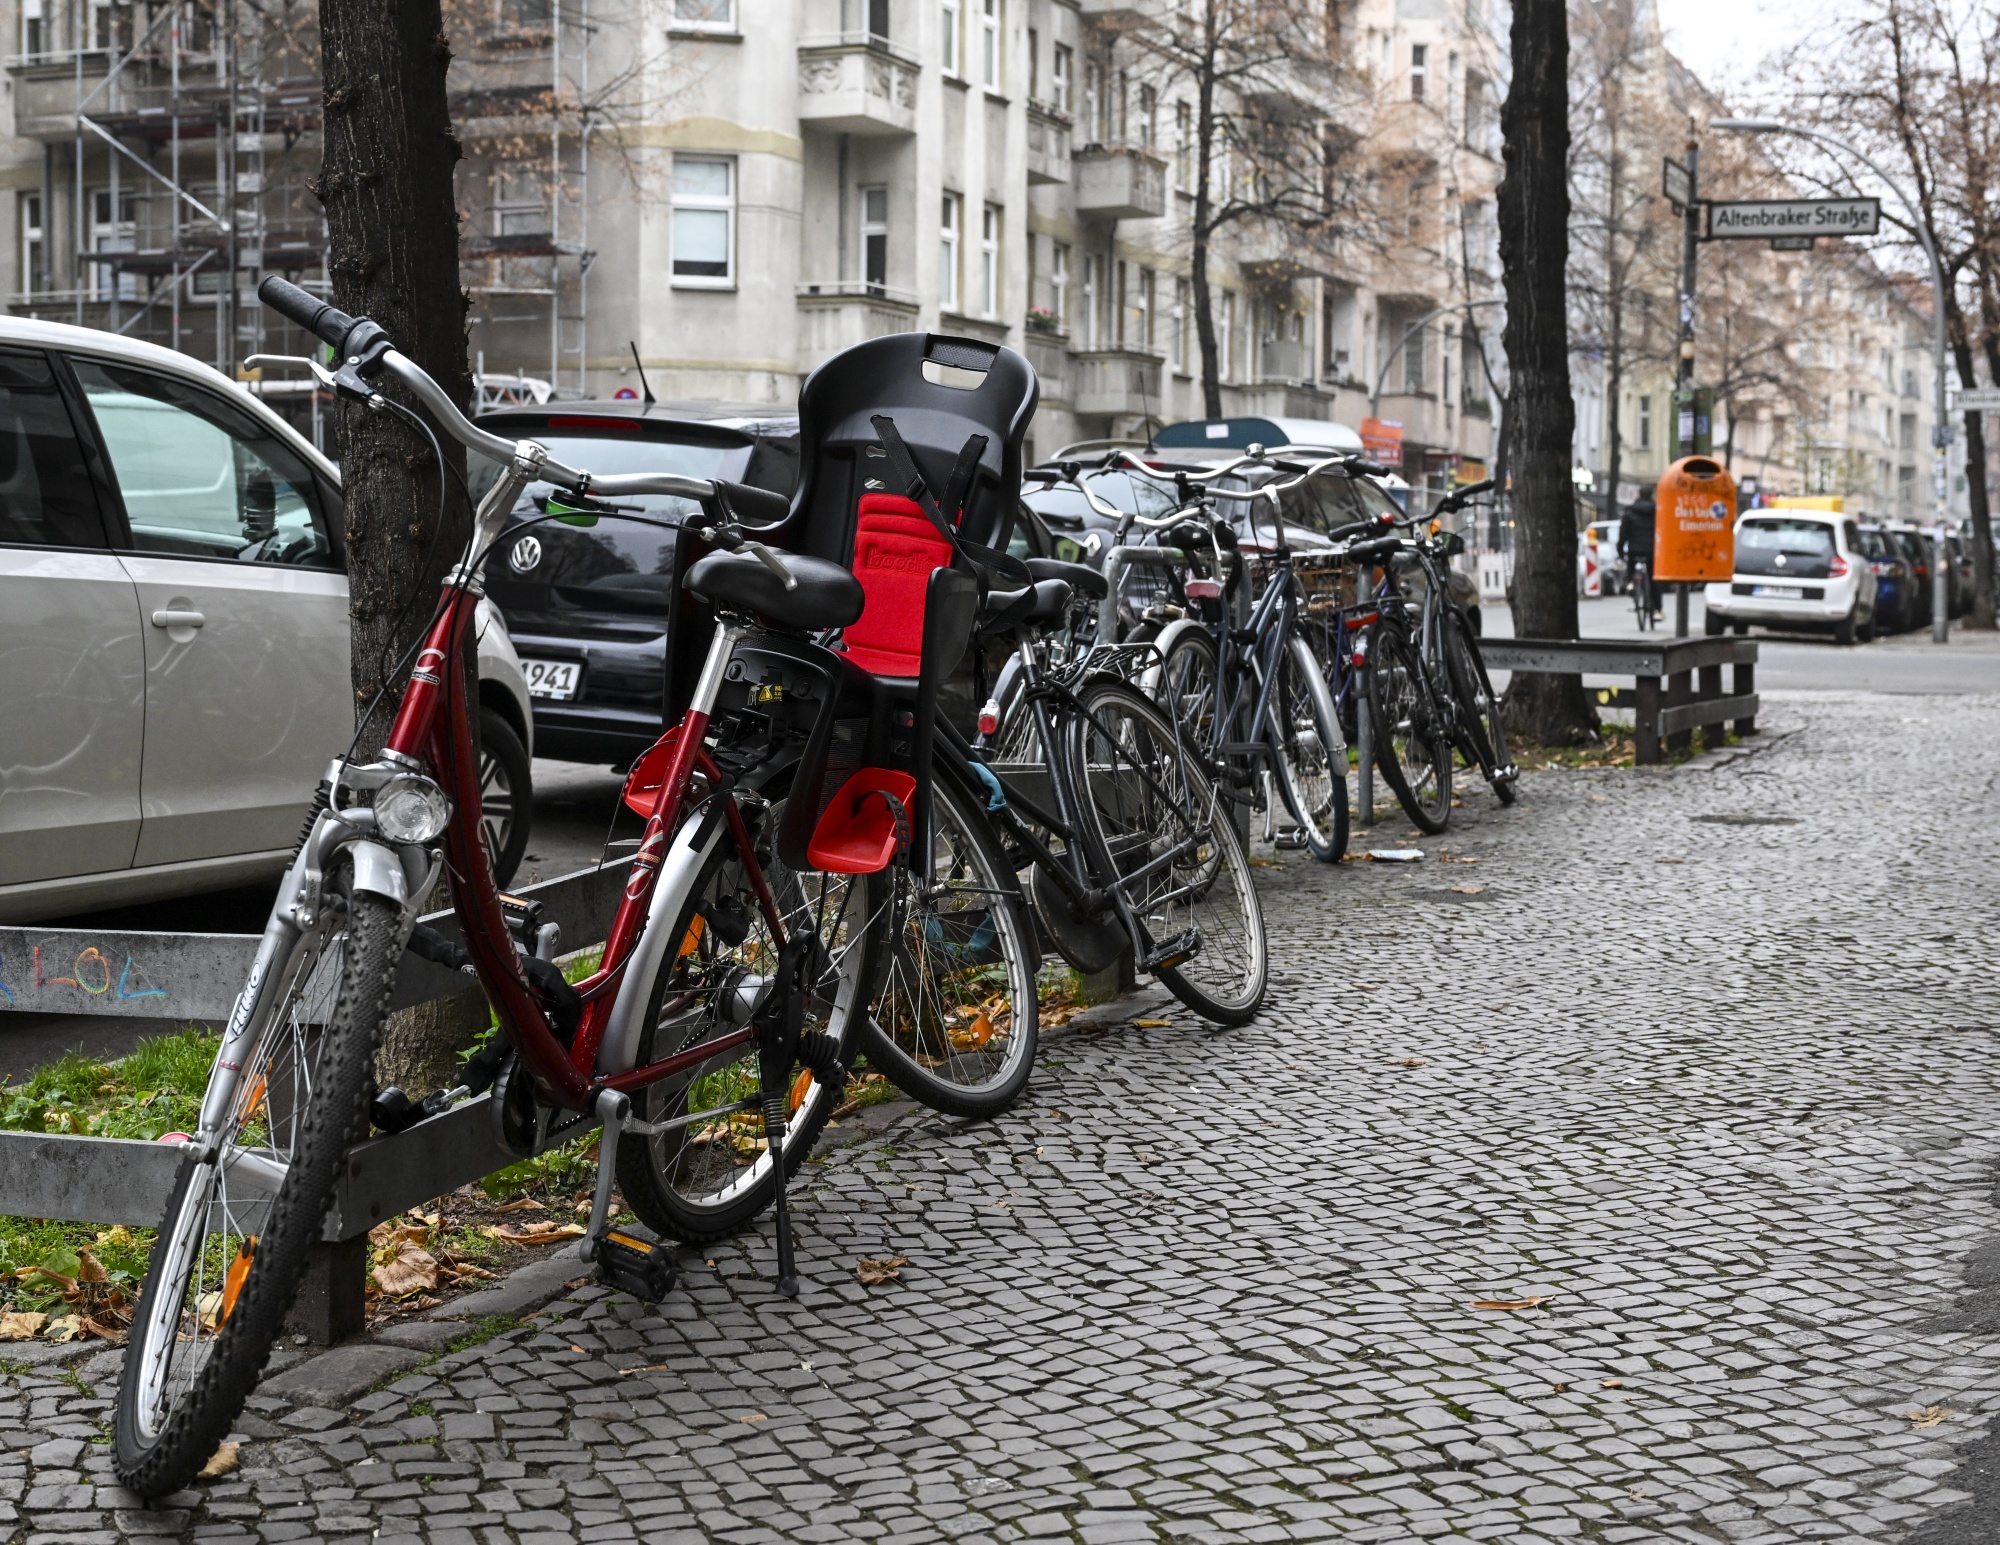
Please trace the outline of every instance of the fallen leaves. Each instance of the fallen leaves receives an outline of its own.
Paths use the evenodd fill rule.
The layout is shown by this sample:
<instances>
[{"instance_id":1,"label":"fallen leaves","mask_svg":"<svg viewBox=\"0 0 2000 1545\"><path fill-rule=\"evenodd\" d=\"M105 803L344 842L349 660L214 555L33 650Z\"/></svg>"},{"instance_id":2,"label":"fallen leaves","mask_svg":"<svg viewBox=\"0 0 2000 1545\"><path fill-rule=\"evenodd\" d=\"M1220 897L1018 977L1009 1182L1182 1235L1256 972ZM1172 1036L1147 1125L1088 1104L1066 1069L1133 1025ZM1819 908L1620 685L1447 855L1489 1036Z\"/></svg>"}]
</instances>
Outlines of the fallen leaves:
<instances>
[{"instance_id":1,"label":"fallen leaves","mask_svg":"<svg viewBox=\"0 0 2000 1545\"><path fill-rule=\"evenodd\" d=\"M908 1258L896 1256L885 1258L862 1258L856 1264L856 1276L863 1286L875 1286L899 1279L901 1267L909 1264Z\"/></svg>"},{"instance_id":2,"label":"fallen leaves","mask_svg":"<svg viewBox=\"0 0 2000 1545\"><path fill-rule=\"evenodd\" d=\"M753 1425L765 1422L769 1420L768 1416L764 1413L753 1412L745 1414L740 1420L747 1425Z\"/></svg>"},{"instance_id":3,"label":"fallen leaves","mask_svg":"<svg viewBox=\"0 0 2000 1545\"><path fill-rule=\"evenodd\" d=\"M524 1197L489 1209L496 1215L503 1215L532 1210L546 1210L543 1203L532 1198Z\"/></svg>"},{"instance_id":4,"label":"fallen leaves","mask_svg":"<svg viewBox=\"0 0 2000 1545\"><path fill-rule=\"evenodd\" d=\"M1961 1413L1955 1410L1938 1405L1930 1405L1918 1411L1905 1413L1915 1430L1929 1429L1939 1426L1945 1421Z\"/></svg>"},{"instance_id":5,"label":"fallen leaves","mask_svg":"<svg viewBox=\"0 0 2000 1545\"><path fill-rule=\"evenodd\" d=\"M1136 1028L1171 1028L1172 1020L1164 1018L1144 1018L1136 1019L1131 1022Z\"/></svg>"},{"instance_id":6,"label":"fallen leaves","mask_svg":"<svg viewBox=\"0 0 2000 1545\"><path fill-rule=\"evenodd\" d=\"M1472 865L1477 865L1480 861L1479 857L1455 855L1443 851L1439 856L1438 862Z\"/></svg>"},{"instance_id":7,"label":"fallen leaves","mask_svg":"<svg viewBox=\"0 0 2000 1545\"><path fill-rule=\"evenodd\" d=\"M479 1232L484 1236L506 1244L522 1245L548 1243L564 1238L579 1237L586 1233L584 1226L573 1222L560 1222L553 1220L540 1220L522 1225L486 1225Z\"/></svg>"},{"instance_id":8,"label":"fallen leaves","mask_svg":"<svg viewBox=\"0 0 2000 1545\"><path fill-rule=\"evenodd\" d=\"M1550 1301L1556 1295L1532 1295L1514 1299L1484 1299L1472 1301L1470 1307L1476 1310L1495 1311L1522 1311L1536 1308Z\"/></svg>"},{"instance_id":9,"label":"fallen leaves","mask_svg":"<svg viewBox=\"0 0 2000 1545\"><path fill-rule=\"evenodd\" d=\"M240 1443L224 1441L219 1446L194 1477L199 1480L214 1480L234 1472L240 1464Z\"/></svg>"},{"instance_id":10,"label":"fallen leaves","mask_svg":"<svg viewBox=\"0 0 2000 1545\"><path fill-rule=\"evenodd\" d=\"M1483 893L1484 887L1476 884L1462 884L1449 887L1452 893L1467 895L1477 895Z\"/></svg>"},{"instance_id":11,"label":"fallen leaves","mask_svg":"<svg viewBox=\"0 0 2000 1545\"><path fill-rule=\"evenodd\" d=\"M379 1261L370 1271L373 1282L382 1295L397 1299L437 1289L440 1263L428 1250L406 1237L395 1240L386 1260Z\"/></svg>"},{"instance_id":12,"label":"fallen leaves","mask_svg":"<svg viewBox=\"0 0 2000 1545\"><path fill-rule=\"evenodd\" d=\"M1393 1065L1408 1068L1414 1068L1428 1065L1425 1059L1414 1057L1407 1057L1395 1061Z\"/></svg>"},{"instance_id":13,"label":"fallen leaves","mask_svg":"<svg viewBox=\"0 0 2000 1545\"><path fill-rule=\"evenodd\" d=\"M0 1341L16 1341L30 1339L37 1335L48 1322L49 1316L41 1312L9 1311L0 1314Z\"/></svg>"},{"instance_id":14,"label":"fallen leaves","mask_svg":"<svg viewBox=\"0 0 2000 1545\"><path fill-rule=\"evenodd\" d=\"M1624 1380L1613 1379L1600 1381L1600 1388L1613 1389L1622 1388L1624 1385Z\"/></svg>"}]
</instances>

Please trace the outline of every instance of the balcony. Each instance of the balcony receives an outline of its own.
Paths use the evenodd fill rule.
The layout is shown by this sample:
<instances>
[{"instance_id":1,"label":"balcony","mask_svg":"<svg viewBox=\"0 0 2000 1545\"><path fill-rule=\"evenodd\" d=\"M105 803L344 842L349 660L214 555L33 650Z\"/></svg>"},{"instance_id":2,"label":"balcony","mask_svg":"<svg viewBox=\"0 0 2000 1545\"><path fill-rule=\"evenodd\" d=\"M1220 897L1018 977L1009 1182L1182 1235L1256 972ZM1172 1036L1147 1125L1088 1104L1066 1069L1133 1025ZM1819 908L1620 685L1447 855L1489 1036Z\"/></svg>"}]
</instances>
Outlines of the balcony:
<instances>
[{"instance_id":1,"label":"balcony","mask_svg":"<svg viewBox=\"0 0 2000 1545\"><path fill-rule=\"evenodd\" d=\"M800 370L808 371L841 350L871 339L914 330L919 309L916 295L852 280L800 284L797 293Z\"/></svg>"},{"instance_id":2,"label":"balcony","mask_svg":"<svg viewBox=\"0 0 2000 1545\"><path fill-rule=\"evenodd\" d=\"M1071 389L1071 358L1063 335L1030 329L1024 331L1023 340L1025 353L1039 380L1041 403L1053 405L1064 405L1069 402Z\"/></svg>"},{"instance_id":3,"label":"balcony","mask_svg":"<svg viewBox=\"0 0 2000 1545\"><path fill-rule=\"evenodd\" d=\"M1076 212L1081 216L1110 220L1160 217L1166 210L1166 161L1131 147L1111 149L1099 146L1079 152L1073 157Z\"/></svg>"},{"instance_id":4,"label":"balcony","mask_svg":"<svg viewBox=\"0 0 2000 1545\"><path fill-rule=\"evenodd\" d=\"M799 118L803 128L864 136L906 136L915 132L918 66L916 59L883 38L864 33L847 33L807 39L799 46Z\"/></svg>"},{"instance_id":5,"label":"balcony","mask_svg":"<svg viewBox=\"0 0 2000 1545\"><path fill-rule=\"evenodd\" d=\"M1313 381L1311 349L1304 341L1271 339L1262 341L1259 348L1259 380L1266 383L1309 384Z\"/></svg>"},{"instance_id":6,"label":"balcony","mask_svg":"<svg viewBox=\"0 0 2000 1545\"><path fill-rule=\"evenodd\" d=\"M1161 357L1151 352L1124 347L1075 352L1072 357L1074 366L1071 408L1078 414L1101 415L1159 415L1161 407Z\"/></svg>"},{"instance_id":7,"label":"balcony","mask_svg":"<svg viewBox=\"0 0 2000 1545\"><path fill-rule=\"evenodd\" d=\"M1068 116L1038 102L1029 101L1027 113L1027 176L1029 185L1067 184L1071 179L1072 121Z\"/></svg>"}]
</instances>

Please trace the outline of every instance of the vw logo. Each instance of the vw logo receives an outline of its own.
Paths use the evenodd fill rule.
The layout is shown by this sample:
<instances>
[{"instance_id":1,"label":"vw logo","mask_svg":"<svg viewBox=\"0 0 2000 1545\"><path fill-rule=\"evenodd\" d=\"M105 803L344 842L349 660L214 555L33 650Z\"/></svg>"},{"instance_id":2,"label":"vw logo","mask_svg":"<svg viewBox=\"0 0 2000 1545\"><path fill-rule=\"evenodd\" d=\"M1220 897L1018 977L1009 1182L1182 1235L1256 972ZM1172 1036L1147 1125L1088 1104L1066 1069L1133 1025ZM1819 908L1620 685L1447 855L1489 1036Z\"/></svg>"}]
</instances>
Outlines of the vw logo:
<instances>
[{"instance_id":1,"label":"vw logo","mask_svg":"<svg viewBox=\"0 0 2000 1545\"><path fill-rule=\"evenodd\" d=\"M537 537L531 534L522 536L511 549L508 560L510 567L517 573L525 574L538 567L542 556L542 545Z\"/></svg>"},{"instance_id":2,"label":"vw logo","mask_svg":"<svg viewBox=\"0 0 2000 1545\"><path fill-rule=\"evenodd\" d=\"M1773 562L1775 567L1783 567L1787 565L1787 559L1785 553L1781 552L1774 556Z\"/></svg>"}]
</instances>

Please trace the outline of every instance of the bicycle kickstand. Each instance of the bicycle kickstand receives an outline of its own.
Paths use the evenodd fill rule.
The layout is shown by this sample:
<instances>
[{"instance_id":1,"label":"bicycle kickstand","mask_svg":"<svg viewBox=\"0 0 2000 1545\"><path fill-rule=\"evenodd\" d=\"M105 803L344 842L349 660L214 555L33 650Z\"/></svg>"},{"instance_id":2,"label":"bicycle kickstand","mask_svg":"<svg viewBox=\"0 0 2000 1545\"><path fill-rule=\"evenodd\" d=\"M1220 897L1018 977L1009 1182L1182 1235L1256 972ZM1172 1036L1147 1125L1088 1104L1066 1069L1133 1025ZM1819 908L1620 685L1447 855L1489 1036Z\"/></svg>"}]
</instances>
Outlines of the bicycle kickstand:
<instances>
[{"instance_id":1,"label":"bicycle kickstand","mask_svg":"<svg viewBox=\"0 0 2000 1545\"><path fill-rule=\"evenodd\" d=\"M781 948L774 995L757 1017L760 1087L766 1145L772 1168L774 1191L774 1227L777 1257L777 1287L787 1298L797 1298L799 1286L788 1200L785 1143L789 1112L789 1075L797 1052L803 1023L802 986L799 979L806 952L801 938L795 936Z\"/></svg>"}]
</instances>

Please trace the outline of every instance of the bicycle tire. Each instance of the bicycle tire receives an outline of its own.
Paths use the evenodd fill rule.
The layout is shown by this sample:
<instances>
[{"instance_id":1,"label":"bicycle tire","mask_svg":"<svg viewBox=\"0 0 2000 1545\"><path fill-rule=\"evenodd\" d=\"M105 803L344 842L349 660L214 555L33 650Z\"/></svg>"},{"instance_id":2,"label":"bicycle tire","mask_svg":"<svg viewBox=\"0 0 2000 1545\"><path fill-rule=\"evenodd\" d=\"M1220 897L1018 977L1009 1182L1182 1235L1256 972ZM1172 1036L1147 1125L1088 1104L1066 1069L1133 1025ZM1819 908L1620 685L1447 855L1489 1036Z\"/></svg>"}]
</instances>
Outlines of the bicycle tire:
<instances>
[{"instance_id":1,"label":"bicycle tire","mask_svg":"<svg viewBox=\"0 0 2000 1545\"><path fill-rule=\"evenodd\" d=\"M1165 706L1202 757L1219 770L1225 782L1231 822L1240 844L1248 848L1257 771L1245 757L1219 758L1216 751L1218 741L1215 717L1218 699L1215 684L1220 662L1213 638L1203 631L1183 630L1162 658L1156 702ZM1221 739L1242 741L1246 736L1225 734Z\"/></svg>"},{"instance_id":2,"label":"bicycle tire","mask_svg":"<svg viewBox=\"0 0 2000 1545\"><path fill-rule=\"evenodd\" d=\"M775 1167L763 1146L762 1115L721 1109L758 1089L762 1068L754 1040L635 1093L634 1113L646 1121L716 1115L661 1134L622 1134L616 1156L619 1190L635 1215L657 1234L692 1244L708 1243L736 1232L776 1202ZM747 974L776 952L739 859L727 840L717 842L677 911L671 937L682 942L673 955L662 955L649 990L637 1061L641 1064L696 1045L728 1024ZM855 897L851 876L794 873L780 862L772 840L783 819L782 799L767 810L757 847L760 866L788 925L828 927L828 917L845 918ZM862 960L854 937L834 936L814 981L803 1028L835 1039L847 1062ZM809 1073L793 1081L782 1153L787 1184L814 1147L842 1093ZM733 946L707 921L711 915L747 918L744 938ZM663 1015L670 990L677 999L675 1013Z\"/></svg>"},{"instance_id":3,"label":"bicycle tire","mask_svg":"<svg viewBox=\"0 0 2000 1545\"><path fill-rule=\"evenodd\" d=\"M1503 805L1513 805L1518 797L1514 782L1515 771L1509 758L1499 698L1492 685L1477 644L1463 624L1447 618L1445 648L1447 668L1462 710L1460 718L1483 774Z\"/></svg>"},{"instance_id":4,"label":"bicycle tire","mask_svg":"<svg viewBox=\"0 0 2000 1545\"><path fill-rule=\"evenodd\" d=\"M869 1010L854 1026L855 1042L873 1066L907 1095L944 1114L971 1119L995 1116L1017 1101L1032 1072L1039 1035L1035 979L1040 960L1017 881L985 816L954 785L942 764L930 780L934 891L923 895L912 866L900 860L869 880L863 980L869 985Z\"/></svg>"},{"instance_id":5,"label":"bicycle tire","mask_svg":"<svg viewBox=\"0 0 2000 1545\"><path fill-rule=\"evenodd\" d=\"M320 925L302 938L286 967L286 985L251 1061L239 1076L235 1124L218 1145L219 1151L261 1119L272 1137L288 1119L294 1136L291 1157L260 1234L242 1231L246 1242L207 1288L208 1234L217 1207L226 1226L232 1214L224 1166L184 1159L152 1253L121 1375L114 1436L116 1472L122 1485L151 1500L187 1486L226 1436L258 1381L306 1270L308 1250L319 1238L350 1144L366 1127L376 1052L403 943L400 910L385 898L350 891L351 873L343 863L325 882ZM329 957L308 948L315 940L328 947L343 942L335 997L322 1034L309 1037L312 1021L278 1020L300 992L331 986L321 968ZM161 1413L152 1387L172 1377L175 1355L184 1349L197 1359L179 1400ZM290 1043L299 1056L290 1080L308 1096L282 1117L272 1093L284 1087L276 1058ZM165 1360L159 1381L149 1379L148 1354ZM231 1301L229 1284L238 1261L246 1265ZM213 1339L202 1341L211 1312L215 1317ZM204 1243L189 1251L190 1233Z\"/></svg>"},{"instance_id":6,"label":"bicycle tire","mask_svg":"<svg viewBox=\"0 0 2000 1545\"><path fill-rule=\"evenodd\" d=\"M1416 650L1404 628L1385 619L1376 628L1370 651L1368 706L1372 721L1375 759L1384 778L1413 824L1426 834L1439 835L1449 826L1453 748L1450 736L1435 724L1435 713Z\"/></svg>"},{"instance_id":7,"label":"bicycle tire","mask_svg":"<svg viewBox=\"0 0 2000 1545\"><path fill-rule=\"evenodd\" d=\"M1095 872L1104 878L1134 874L1165 853L1186 847L1190 862L1172 862L1142 882L1142 894L1127 897L1147 937L1137 941L1142 953L1194 932L1199 948L1184 962L1154 968L1154 974L1183 1003L1205 1017L1230 1026L1248 1022L1261 1007L1268 980L1268 952L1263 916L1243 845L1201 763L1167 716L1143 695L1120 682L1090 682L1079 694L1085 712L1069 724L1064 753L1081 800L1083 832ZM1205 905L1219 887L1227 887L1218 906Z\"/></svg>"},{"instance_id":8,"label":"bicycle tire","mask_svg":"<svg viewBox=\"0 0 2000 1545\"><path fill-rule=\"evenodd\" d=\"M1278 678L1271 707L1279 722L1266 730L1275 736L1274 758L1280 792L1312 855L1323 862L1338 862L1346 851L1349 838L1349 801L1344 740L1340 733L1331 698L1317 660L1306 640L1294 635L1278 664Z\"/></svg>"}]
</instances>

